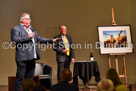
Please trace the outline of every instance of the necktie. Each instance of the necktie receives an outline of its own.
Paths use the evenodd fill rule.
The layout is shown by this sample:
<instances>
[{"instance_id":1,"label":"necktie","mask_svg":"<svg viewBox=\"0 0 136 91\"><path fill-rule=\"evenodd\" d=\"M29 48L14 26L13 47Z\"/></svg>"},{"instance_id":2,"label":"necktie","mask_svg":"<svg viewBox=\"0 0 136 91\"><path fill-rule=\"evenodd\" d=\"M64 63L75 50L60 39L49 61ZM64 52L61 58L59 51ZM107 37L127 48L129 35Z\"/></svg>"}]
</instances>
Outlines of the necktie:
<instances>
[{"instance_id":1,"label":"necktie","mask_svg":"<svg viewBox=\"0 0 136 91\"><path fill-rule=\"evenodd\" d=\"M65 47L67 51L66 55L69 56L70 54L69 46L68 42L65 35L64 37L63 35L63 39L64 41Z\"/></svg>"}]
</instances>

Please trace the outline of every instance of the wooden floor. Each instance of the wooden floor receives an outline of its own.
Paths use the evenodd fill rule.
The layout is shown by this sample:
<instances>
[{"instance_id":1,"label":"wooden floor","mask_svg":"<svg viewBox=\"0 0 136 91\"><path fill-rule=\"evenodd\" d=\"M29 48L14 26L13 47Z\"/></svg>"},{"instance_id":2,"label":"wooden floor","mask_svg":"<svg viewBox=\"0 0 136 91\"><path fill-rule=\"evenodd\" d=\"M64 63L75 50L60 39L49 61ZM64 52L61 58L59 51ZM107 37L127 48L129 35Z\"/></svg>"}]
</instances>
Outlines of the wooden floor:
<instances>
[{"instance_id":1,"label":"wooden floor","mask_svg":"<svg viewBox=\"0 0 136 91\"><path fill-rule=\"evenodd\" d=\"M95 86L84 87L83 85L79 85L80 90L78 91L97 91L97 87ZM130 85L129 89L131 89L127 91L136 91L136 84L134 85ZM0 91L8 91L8 86L0 86Z\"/></svg>"}]
</instances>

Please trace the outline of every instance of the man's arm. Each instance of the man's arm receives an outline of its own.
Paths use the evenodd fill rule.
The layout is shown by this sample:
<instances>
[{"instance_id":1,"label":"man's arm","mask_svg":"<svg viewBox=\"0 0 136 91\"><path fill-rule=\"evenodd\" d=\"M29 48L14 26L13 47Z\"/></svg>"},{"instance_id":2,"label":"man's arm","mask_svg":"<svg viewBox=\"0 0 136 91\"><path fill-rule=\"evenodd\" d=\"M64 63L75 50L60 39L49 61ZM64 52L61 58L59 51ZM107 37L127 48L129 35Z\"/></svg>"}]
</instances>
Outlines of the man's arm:
<instances>
[{"instance_id":1,"label":"man's arm","mask_svg":"<svg viewBox=\"0 0 136 91\"><path fill-rule=\"evenodd\" d=\"M63 47L62 43L60 41L56 41L58 42L55 42L53 46L53 50L59 53L63 53L64 48ZM54 37L55 40L57 37Z\"/></svg>"},{"instance_id":2,"label":"man's arm","mask_svg":"<svg viewBox=\"0 0 136 91\"><path fill-rule=\"evenodd\" d=\"M74 51L71 45L72 44L72 40L71 37L69 37L70 41L70 50L71 58L75 59Z\"/></svg>"},{"instance_id":3,"label":"man's arm","mask_svg":"<svg viewBox=\"0 0 136 91\"><path fill-rule=\"evenodd\" d=\"M36 39L37 37L38 42L43 43L53 43L53 39L49 39L41 37L35 30Z\"/></svg>"},{"instance_id":4,"label":"man's arm","mask_svg":"<svg viewBox=\"0 0 136 91\"><path fill-rule=\"evenodd\" d=\"M69 35L70 43L70 49L71 61L73 64L75 62L75 58L74 51L71 45L72 44L72 40L70 36Z\"/></svg>"},{"instance_id":5,"label":"man's arm","mask_svg":"<svg viewBox=\"0 0 136 91\"><path fill-rule=\"evenodd\" d=\"M12 28L11 31L11 40L14 42L23 42L31 40L30 39L29 35L21 36L20 31L15 28Z\"/></svg>"}]
</instances>

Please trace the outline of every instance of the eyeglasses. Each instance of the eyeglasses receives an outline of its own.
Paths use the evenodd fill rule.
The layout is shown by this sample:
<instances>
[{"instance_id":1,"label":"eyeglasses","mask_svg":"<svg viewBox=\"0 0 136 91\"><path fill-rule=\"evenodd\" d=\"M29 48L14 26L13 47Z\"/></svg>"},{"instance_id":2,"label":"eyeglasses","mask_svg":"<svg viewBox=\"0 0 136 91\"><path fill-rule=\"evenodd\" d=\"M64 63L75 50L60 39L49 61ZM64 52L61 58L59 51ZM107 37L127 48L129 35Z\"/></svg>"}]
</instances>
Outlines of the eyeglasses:
<instances>
[{"instance_id":1,"label":"eyeglasses","mask_svg":"<svg viewBox=\"0 0 136 91\"><path fill-rule=\"evenodd\" d=\"M23 20L32 20L29 18L23 18Z\"/></svg>"}]
</instances>

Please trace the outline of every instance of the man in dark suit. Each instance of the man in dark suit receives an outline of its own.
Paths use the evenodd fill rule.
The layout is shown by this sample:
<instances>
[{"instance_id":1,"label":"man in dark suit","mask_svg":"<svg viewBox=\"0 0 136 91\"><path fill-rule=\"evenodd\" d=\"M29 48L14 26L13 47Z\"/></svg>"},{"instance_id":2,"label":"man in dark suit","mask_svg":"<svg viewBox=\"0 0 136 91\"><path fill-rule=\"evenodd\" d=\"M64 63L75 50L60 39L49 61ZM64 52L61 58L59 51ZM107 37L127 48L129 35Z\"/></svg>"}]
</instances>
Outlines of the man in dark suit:
<instances>
[{"instance_id":1,"label":"man in dark suit","mask_svg":"<svg viewBox=\"0 0 136 91\"><path fill-rule=\"evenodd\" d=\"M79 88L76 86L72 84L68 84L70 83L68 82L72 80L72 74L70 70L68 69L64 69L61 74L60 76L60 80L61 82L55 85L50 88L50 91L79 91Z\"/></svg>"},{"instance_id":2,"label":"man in dark suit","mask_svg":"<svg viewBox=\"0 0 136 91\"><path fill-rule=\"evenodd\" d=\"M11 29L11 37L12 43L13 41L16 45L16 58L17 70L15 83L14 87L14 91L21 91L21 88L24 77L27 78L31 78L32 80L34 76L35 64L35 60L41 59L40 58L37 42L44 43L48 43L46 42L52 43L58 40L59 39L48 39L40 37L36 31L32 28L30 24L31 22L30 18L30 14L26 13L22 13L20 16L20 24L16 26Z\"/></svg>"},{"instance_id":3,"label":"man in dark suit","mask_svg":"<svg viewBox=\"0 0 136 91\"><path fill-rule=\"evenodd\" d=\"M71 45L72 43L71 37L68 35L67 34L67 29L65 25L61 25L59 28L60 32L61 33L53 38L61 38L61 40L57 41L55 44L54 49L56 52L56 57L58 66L57 71L57 78L58 84L60 81L60 74L64 68L70 68L70 60L73 64L75 60L74 57L74 50L73 50Z\"/></svg>"}]
</instances>

